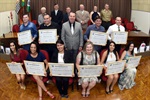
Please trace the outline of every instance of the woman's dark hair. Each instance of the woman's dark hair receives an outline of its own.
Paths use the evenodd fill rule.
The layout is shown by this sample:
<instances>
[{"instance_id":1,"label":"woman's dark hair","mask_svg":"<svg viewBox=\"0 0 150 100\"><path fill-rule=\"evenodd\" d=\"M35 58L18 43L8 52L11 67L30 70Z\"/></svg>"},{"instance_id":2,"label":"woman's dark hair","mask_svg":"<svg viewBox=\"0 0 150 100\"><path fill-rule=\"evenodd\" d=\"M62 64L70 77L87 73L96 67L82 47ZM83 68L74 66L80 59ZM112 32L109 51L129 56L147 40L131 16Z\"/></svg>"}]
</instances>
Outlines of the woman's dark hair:
<instances>
[{"instance_id":1,"label":"woman's dark hair","mask_svg":"<svg viewBox=\"0 0 150 100\"><path fill-rule=\"evenodd\" d=\"M129 43L128 43L125 49L127 51L128 51L132 43L134 46L134 44L135 43L131 42ZM132 55L134 55L134 48L131 52Z\"/></svg>"},{"instance_id":2,"label":"woman's dark hair","mask_svg":"<svg viewBox=\"0 0 150 100\"><path fill-rule=\"evenodd\" d=\"M40 48L38 43L34 41L35 42L31 42L29 50L29 53L31 53L31 50L30 49L32 44L35 44L36 46L36 52L39 53L40 52Z\"/></svg>"},{"instance_id":3,"label":"woman's dark hair","mask_svg":"<svg viewBox=\"0 0 150 100\"><path fill-rule=\"evenodd\" d=\"M115 55L117 60L117 54L116 47L116 43L113 41L108 41L107 44L107 55L105 60L104 63L106 63L108 57L109 51L110 53L110 48L109 47L111 43L113 43L115 48L114 48L113 52Z\"/></svg>"},{"instance_id":4,"label":"woman's dark hair","mask_svg":"<svg viewBox=\"0 0 150 100\"><path fill-rule=\"evenodd\" d=\"M65 43L60 39L59 38L56 42L56 46L58 43L63 44Z\"/></svg>"},{"instance_id":5,"label":"woman's dark hair","mask_svg":"<svg viewBox=\"0 0 150 100\"><path fill-rule=\"evenodd\" d=\"M19 52L17 44L15 41L11 41L10 44L13 43L15 45L15 49L17 54L17 56L19 56ZM10 53L11 51L10 55L12 59L14 58L14 54L12 50L11 49L10 47Z\"/></svg>"}]
</instances>

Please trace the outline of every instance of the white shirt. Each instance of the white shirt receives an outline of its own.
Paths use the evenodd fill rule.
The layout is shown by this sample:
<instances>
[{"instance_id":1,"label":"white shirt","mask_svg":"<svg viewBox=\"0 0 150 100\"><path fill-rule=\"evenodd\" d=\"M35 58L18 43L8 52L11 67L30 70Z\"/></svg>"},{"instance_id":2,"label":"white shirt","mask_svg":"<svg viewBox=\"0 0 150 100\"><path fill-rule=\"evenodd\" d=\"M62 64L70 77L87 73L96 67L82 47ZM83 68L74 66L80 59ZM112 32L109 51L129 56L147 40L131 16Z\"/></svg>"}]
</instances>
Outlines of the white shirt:
<instances>
[{"instance_id":1,"label":"white shirt","mask_svg":"<svg viewBox=\"0 0 150 100\"><path fill-rule=\"evenodd\" d=\"M111 40L111 38L109 35L110 35L115 31L118 31L118 25L116 24L112 25L108 28L108 29L106 33L109 34L108 36L108 39ZM120 26L120 32L125 32L125 30L124 26L120 25L119 28Z\"/></svg>"},{"instance_id":2,"label":"white shirt","mask_svg":"<svg viewBox=\"0 0 150 100\"><path fill-rule=\"evenodd\" d=\"M114 53L113 52L109 52L106 63L105 67L106 66L107 68L107 64L108 62L112 62L116 61L116 57Z\"/></svg>"},{"instance_id":3,"label":"white shirt","mask_svg":"<svg viewBox=\"0 0 150 100\"><path fill-rule=\"evenodd\" d=\"M58 63L64 63L64 58L63 60L64 54L65 53L58 53Z\"/></svg>"},{"instance_id":4,"label":"white shirt","mask_svg":"<svg viewBox=\"0 0 150 100\"><path fill-rule=\"evenodd\" d=\"M55 15L57 15L58 10L55 10Z\"/></svg>"}]
</instances>

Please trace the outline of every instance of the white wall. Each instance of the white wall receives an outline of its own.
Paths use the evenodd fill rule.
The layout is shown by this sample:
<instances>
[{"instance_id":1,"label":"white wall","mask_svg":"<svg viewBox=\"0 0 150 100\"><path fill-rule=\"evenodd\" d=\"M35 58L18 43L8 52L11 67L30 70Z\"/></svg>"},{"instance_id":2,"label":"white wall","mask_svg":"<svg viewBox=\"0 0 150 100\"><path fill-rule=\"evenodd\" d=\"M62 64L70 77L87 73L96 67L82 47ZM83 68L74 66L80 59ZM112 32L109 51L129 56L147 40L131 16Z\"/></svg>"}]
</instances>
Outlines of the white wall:
<instances>
[{"instance_id":1,"label":"white wall","mask_svg":"<svg viewBox=\"0 0 150 100\"><path fill-rule=\"evenodd\" d=\"M10 18L8 18L8 15L10 17L10 12L12 11L1 12L0 13L0 36L2 36L2 34L9 33L10 31L9 19L10 19L11 25L11 30L12 28L12 23L13 25L19 22L18 21L17 18L18 20L16 12L13 10L12 12L13 16L13 24Z\"/></svg>"},{"instance_id":2,"label":"white wall","mask_svg":"<svg viewBox=\"0 0 150 100\"><path fill-rule=\"evenodd\" d=\"M131 21L133 21L138 28L140 30L147 34L149 34L150 26L150 12L139 11L137 10L132 10L131 17Z\"/></svg>"}]
</instances>

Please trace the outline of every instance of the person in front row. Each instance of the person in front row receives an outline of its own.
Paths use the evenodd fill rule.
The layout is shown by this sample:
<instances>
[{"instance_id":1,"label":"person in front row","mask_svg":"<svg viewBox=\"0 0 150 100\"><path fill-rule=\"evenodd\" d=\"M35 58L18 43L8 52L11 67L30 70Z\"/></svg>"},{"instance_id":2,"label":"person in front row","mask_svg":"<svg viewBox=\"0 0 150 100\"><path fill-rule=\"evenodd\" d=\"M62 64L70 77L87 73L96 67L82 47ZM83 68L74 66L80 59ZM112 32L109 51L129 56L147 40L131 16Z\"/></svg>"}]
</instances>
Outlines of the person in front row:
<instances>
[{"instance_id":1,"label":"person in front row","mask_svg":"<svg viewBox=\"0 0 150 100\"><path fill-rule=\"evenodd\" d=\"M115 42L112 41L107 44L107 49L103 54L101 60L101 64L106 64L106 66L108 62L114 62L120 59L119 58L117 51L115 50L115 46L116 46ZM118 79L118 74L114 74L106 76L108 77L108 78L106 82L106 93L109 94L113 92L113 88L116 83ZM107 71L107 66L104 67L105 71L106 73Z\"/></svg>"},{"instance_id":2,"label":"person in front row","mask_svg":"<svg viewBox=\"0 0 150 100\"><path fill-rule=\"evenodd\" d=\"M136 73L137 71L135 67L129 67L131 68L125 67L125 71L124 69L123 74L122 72L119 79L119 83L118 83L120 90L123 90L124 88L128 89L132 88L135 84L134 80L136 76ZM135 56L134 51L134 43L132 42L130 42L125 49L121 56L120 60L126 60L128 62L129 57L131 57Z\"/></svg>"},{"instance_id":3,"label":"person in front row","mask_svg":"<svg viewBox=\"0 0 150 100\"><path fill-rule=\"evenodd\" d=\"M69 53L65 50L64 43L62 40L57 40L56 44L57 50L57 51L53 53L53 55L51 59L51 62L58 63L63 63L61 64L66 63L74 63L70 61L71 55L69 55ZM55 77L56 79L56 85L61 96L62 97L68 98L68 91L69 81L69 77Z\"/></svg>"},{"instance_id":4,"label":"person in front row","mask_svg":"<svg viewBox=\"0 0 150 100\"><path fill-rule=\"evenodd\" d=\"M10 58L13 64L14 63L21 63L22 66L23 64L23 56L22 58L21 53L18 49L17 44L13 41L11 41L10 44L10 49L11 53L10 54ZM25 78L25 74L16 74L16 76L19 86L20 84L21 89L25 89L24 90L26 89L24 82Z\"/></svg>"},{"instance_id":5,"label":"person in front row","mask_svg":"<svg viewBox=\"0 0 150 100\"><path fill-rule=\"evenodd\" d=\"M79 66L82 65L96 65L100 64L100 57L97 51L94 50L94 48L93 43L89 41L90 42L86 42L84 46L83 51L81 52L77 55L76 66L79 71ZM82 96L84 97L88 97L90 94L90 90L96 85L96 81L98 81L97 77L83 77L81 78L82 90Z\"/></svg>"},{"instance_id":6,"label":"person in front row","mask_svg":"<svg viewBox=\"0 0 150 100\"><path fill-rule=\"evenodd\" d=\"M40 51L39 46L36 42L32 42L30 45L29 55L28 53L26 60L31 61L40 62L44 62L46 65L46 70L47 70L49 66L48 63L48 62L45 57ZM37 83L39 95L39 100L42 100L42 88L53 100L54 96L54 95L49 92L45 86L42 80L42 77L37 75L33 75L33 76Z\"/></svg>"}]
</instances>

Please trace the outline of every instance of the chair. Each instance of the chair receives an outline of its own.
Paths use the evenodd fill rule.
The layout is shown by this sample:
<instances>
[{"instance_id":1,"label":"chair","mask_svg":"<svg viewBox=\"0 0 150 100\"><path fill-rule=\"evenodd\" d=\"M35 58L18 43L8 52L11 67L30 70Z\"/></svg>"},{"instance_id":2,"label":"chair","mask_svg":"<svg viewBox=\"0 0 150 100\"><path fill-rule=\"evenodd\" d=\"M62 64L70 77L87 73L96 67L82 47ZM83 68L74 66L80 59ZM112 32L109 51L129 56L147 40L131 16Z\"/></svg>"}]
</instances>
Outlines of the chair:
<instances>
[{"instance_id":1,"label":"chair","mask_svg":"<svg viewBox=\"0 0 150 100\"><path fill-rule=\"evenodd\" d=\"M124 52L125 48L121 48L120 52L119 53L119 54L120 59L123 52Z\"/></svg>"},{"instance_id":2,"label":"chair","mask_svg":"<svg viewBox=\"0 0 150 100\"><path fill-rule=\"evenodd\" d=\"M12 31L15 32L19 32L19 26L20 25L16 24L14 26L13 24Z\"/></svg>"},{"instance_id":3,"label":"chair","mask_svg":"<svg viewBox=\"0 0 150 100\"><path fill-rule=\"evenodd\" d=\"M104 82L106 82L108 78L107 77L106 75L105 77L105 70L103 69L101 77ZM103 54L106 50L107 49L105 49L101 51L100 56L102 59Z\"/></svg>"},{"instance_id":4,"label":"chair","mask_svg":"<svg viewBox=\"0 0 150 100\"><path fill-rule=\"evenodd\" d=\"M88 22L88 26L91 25L92 22L89 20Z\"/></svg>"},{"instance_id":5,"label":"chair","mask_svg":"<svg viewBox=\"0 0 150 100\"><path fill-rule=\"evenodd\" d=\"M40 53L41 51L44 55L47 61L49 61L49 57L47 51L43 50L40 50ZM44 83L48 81L48 77L43 77L42 81L44 82ZM32 75L31 77L30 77L32 81L36 82L36 81Z\"/></svg>"},{"instance_id":6,"label":"chair","mask_svg":"<svg viewBox=\"0 0 150 100\"><path fill-rule=\"evenodd\" d=\"M74 81L72 77L70 77L69 80L69 85L73 86L72 87L72 92L74 89ZM54 77L52 77L52 81L55 85L56 83L56 78Z\"/></svg>"},{"instance_id":7,"label":"chair","mask_svg":"<svg viewBox=\"0 0 150 100\"><path fill-rule=\"evenodd\" d=\"M111 23L112 25L116 23L114 18L111 18Z\"/></svg>"},{"instance_id":8,"label":"chair","mask_svg":"<svg viewBox=\"0 0 150 100\"><path fill-rule=\"evenodd\" d=\"M126 30L129 31L134 31L138 29L134 28L134 23L132 22L130 22L126 24Z\"/></svg>"}]
</instances>

